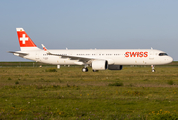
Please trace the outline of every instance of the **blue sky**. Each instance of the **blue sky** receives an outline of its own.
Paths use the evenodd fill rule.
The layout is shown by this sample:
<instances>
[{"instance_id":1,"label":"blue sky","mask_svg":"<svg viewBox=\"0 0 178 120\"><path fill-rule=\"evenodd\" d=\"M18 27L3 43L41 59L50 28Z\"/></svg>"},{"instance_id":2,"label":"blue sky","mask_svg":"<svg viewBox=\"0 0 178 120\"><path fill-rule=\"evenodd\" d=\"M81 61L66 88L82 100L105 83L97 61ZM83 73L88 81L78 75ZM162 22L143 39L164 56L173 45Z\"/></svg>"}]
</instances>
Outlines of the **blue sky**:
<instances>
[{"instance_id":1,"label":"blue sky","mask_svg":"<svg viewBox=\"0 0 178 120\"><path fill-rule=\"evenodd\" d=\"M178 6L178 0L172 0L171 1L165 0L99 0L31 0L0 0L0 7L0 61L24 61L26 60L6 52L20 50L16 31L16 27L22 27L32 39L37 46L41 48L41 44L43 44L49 49L65 49L66 47L69 49L82 49L86 48L89 49L93 48L104 49L148 49L152 47L166 52L178 62L178 55L176 54L178 50Z\"/></svg>"}]
</instances>

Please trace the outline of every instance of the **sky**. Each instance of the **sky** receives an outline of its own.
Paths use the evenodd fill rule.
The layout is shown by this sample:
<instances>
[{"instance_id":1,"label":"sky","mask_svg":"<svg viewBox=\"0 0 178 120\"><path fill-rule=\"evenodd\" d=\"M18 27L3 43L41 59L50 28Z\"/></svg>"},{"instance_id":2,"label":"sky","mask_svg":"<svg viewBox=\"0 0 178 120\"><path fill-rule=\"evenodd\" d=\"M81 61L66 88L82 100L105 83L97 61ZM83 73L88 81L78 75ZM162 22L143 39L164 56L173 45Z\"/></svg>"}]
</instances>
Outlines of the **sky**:
<instances>
[{"instance_id":1,"label":"sky","mask_svg":"<svg viewBox=\"0 0 178 120\"><path fill-rule=\"evenodd\" d=\"M176 54L178 50L178 6L178 0L1 0L0 3L0 61L28 61L24 59L13 55L6 51L16 51L20 50L16 30L17 27L22 27L38 47L42 49L41 44L43 44L49 49L96 49L149 49L151 48L161 50L165 52L175 60L173 61L178 61L178 55Z\"/></svg>"}]
</instances>

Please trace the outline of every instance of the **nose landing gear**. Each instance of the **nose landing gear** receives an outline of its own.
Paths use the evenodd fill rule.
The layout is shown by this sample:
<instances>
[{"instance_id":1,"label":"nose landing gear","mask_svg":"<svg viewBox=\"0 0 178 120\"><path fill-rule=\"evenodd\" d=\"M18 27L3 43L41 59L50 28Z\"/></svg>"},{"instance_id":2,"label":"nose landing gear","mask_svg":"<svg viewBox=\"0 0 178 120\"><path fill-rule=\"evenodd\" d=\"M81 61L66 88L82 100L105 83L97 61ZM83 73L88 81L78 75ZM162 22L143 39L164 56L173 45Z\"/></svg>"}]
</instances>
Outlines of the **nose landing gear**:
<instances>
[{"instance_id":1,"label":"nose landing gear","mask_svg":"<svg viewBox=\"0 0 178 120\"><path fill-rule=\"evenodd\" d=\"M154 65L151 65L152 69L152 72L155 72Z\"/></svg>"}]
</instances>

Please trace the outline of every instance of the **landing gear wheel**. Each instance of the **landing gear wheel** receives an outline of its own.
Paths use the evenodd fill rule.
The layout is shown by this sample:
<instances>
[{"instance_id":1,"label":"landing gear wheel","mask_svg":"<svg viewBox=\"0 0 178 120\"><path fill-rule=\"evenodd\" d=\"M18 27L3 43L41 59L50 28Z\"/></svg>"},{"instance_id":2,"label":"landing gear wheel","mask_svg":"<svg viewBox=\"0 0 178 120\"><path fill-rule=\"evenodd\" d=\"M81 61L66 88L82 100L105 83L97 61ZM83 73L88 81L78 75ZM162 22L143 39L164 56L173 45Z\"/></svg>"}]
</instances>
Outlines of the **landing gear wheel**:
<instances>
[{"instance_id":1,"label":"landing gear wheel","mask_svg":"<svg viewBox=\"0 0 178 120\"><path fill-rule=\"evenodd\" d=\"M88 72L88 68L82 68L82 72Z\"/></svg>"},{"instance_id":2,"label":"landing gear wheel","mask_svg":"<svg viewBox=\"0 0 178 120\"><path fill-rule=\"evenodd\" d=\"M98 70L91 70L94 72L98 72Z\"/></svg>"}]
</instances>

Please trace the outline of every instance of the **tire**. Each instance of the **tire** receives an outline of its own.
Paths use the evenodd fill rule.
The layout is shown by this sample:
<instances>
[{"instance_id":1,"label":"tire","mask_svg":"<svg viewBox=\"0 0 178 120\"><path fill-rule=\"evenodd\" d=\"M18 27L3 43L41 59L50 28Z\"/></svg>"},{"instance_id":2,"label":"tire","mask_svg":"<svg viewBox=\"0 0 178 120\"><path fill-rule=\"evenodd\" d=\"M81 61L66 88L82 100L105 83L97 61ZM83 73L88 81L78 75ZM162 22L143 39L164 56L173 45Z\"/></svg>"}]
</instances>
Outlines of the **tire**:
<instances>
[{"instance_id":1,"label":"tire","mask_svg":"<svg viewBox=\"0 0 178 120\"><path fill-rule=\"evenodd\" d=\"M88 68L82 68L82 72L88 72Z\"/></svg>"}]
</instances>

